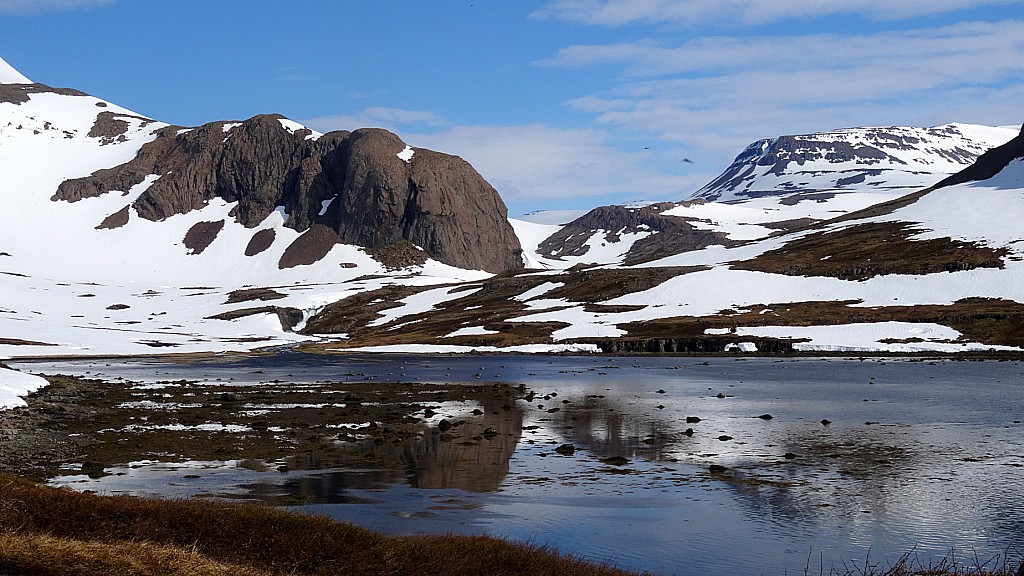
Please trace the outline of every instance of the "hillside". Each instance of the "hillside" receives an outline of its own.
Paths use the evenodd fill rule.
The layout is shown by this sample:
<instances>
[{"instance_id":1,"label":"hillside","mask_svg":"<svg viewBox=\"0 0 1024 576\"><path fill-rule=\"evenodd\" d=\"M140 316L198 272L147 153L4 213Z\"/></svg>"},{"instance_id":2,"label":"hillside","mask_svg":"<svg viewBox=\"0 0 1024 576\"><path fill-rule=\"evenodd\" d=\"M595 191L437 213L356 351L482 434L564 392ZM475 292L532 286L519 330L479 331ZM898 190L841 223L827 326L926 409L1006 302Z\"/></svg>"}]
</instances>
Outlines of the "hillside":
<instances>
[{"instance_id":1,"label":"hillside","mask_svg":"<svg viewBox=\"0 0 1024 576\"><path fill-rule=\"evenodd\" d=\"M564 225L555 216L509 221L498 192L460 158L407 145L391 132L363 129L320 134L278 115L184 127L168 125L77 91L34 84L0 60L0 192L7 217L0 233L0 357L248 351L267 346L304 344L318 350L444 350L716 352L728 350L932 351L1007 350L1024 347L1020 217L1024 212L1021 139L1016 130L955 124L934 128L855 129L762 141L747 149L728 170L686 202L599 207ZM8 391L29 389L39 381L0 372Z\"/></svg>"}]
</instances>

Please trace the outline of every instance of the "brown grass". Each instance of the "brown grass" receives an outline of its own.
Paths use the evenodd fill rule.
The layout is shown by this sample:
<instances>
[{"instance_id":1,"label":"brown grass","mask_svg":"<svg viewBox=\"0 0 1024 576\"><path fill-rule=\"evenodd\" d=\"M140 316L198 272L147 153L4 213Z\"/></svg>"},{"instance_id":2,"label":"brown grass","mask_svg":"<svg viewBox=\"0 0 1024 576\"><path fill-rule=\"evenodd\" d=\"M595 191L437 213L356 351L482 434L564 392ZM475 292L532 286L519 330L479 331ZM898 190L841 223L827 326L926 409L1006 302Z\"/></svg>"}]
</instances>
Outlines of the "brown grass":
<instances>
[{"instance_id":1,"label":"brown grass","mask_svg":"<svg viewBox=\"0 0 1024 576\"><path fill-rule=\"evenodd\" d=\"M140 574L158 574L168 576L260 576L269 573L248 567L218 562L189 549L143 542L120 542L111 544L40 535L2 534L0 538L0 565L11 571L40 576L61 576L71 574L78 576L124 576Z\"/></svg>"},{"instance_id":2,"label":"brown grass","mask_svg":"<svg viewBox=\"0 0 1024 576\"><path fill-rule=\"evenodd\" d=\"M673 277L705 269L697 267L661 267L642 269L582 269L555 274L541 275L529 272L501 274L481 282L448 287L453 293L466 292L463 296L439 304L429 312L403 317L381 326L367 326L384 311L398 306L397 301L421 291L435 289L440 286L413 287L391 286L357 294L330 305L308 322L303 332L309 334L346 333L350 338L343 343L313 344L303 349L319 351L349 347L415 343L434 343L470 346L508 346L536 343L551 343L551 332L569 325L561 322L517 322L515 318L537 312L515 297L546 282L564 284L547 293L544 298L569 300L565 307L581 304L591 308L599 308L596 303L654 287ZM441 339L461 327L480 326L500 333Z\"/></svg>"},{"instance_id":3,"label":"brown grass","mask_svg":"<svg viewBox=\"0 0 1024 576\"><path fill-rule=\"evenodd\" d=\"M299 515L260 505L197 501L163 501L120 496L106 497L44 487L10 477L0 477L0 568L29 576L60 574L211 574L378 575L392 574L433 576L530 574L560 576L592 575L623 576L631 573L578 560L536 546L515 544L485 536L462 537L448 536L390 537L321 517Z\"/></svg>"},{"instance_id":4,"label":"brown grass","mask_svg":"<svg viewBox=\"0 0 1024 576\"><path fill-rule=\"evenodd\" d=\"M917 240L911 238L920 231L908 223L894 222L856 224L836 231L814 233L789 242L781 248L769 251L751 260L735 263L734 268L789 275L826 276L849 280L862 280L884 274L925 274L960 271L981 267L1002 268L1007 251L948 238Z\"/></svg>"},{"instance_id":5,"label":"brown grass","mask_svg":"<svg viewBox=\"0 0 1024 576\"><path fill-rule=\"evenodd\" d=\"M940 324L961 332L966 340L991 345L1024 346L1024 304L1002 299L966 298L949 305L929 305L870 307L852 306L856 301L828 301L785 303L756 305L743 312L705 317L674 317L619 325L629 333L626 339L694 339L707 338L703 333L709 328L753 327L760 326L803 326L896 321Z\"/></svg>"}]
</instances>

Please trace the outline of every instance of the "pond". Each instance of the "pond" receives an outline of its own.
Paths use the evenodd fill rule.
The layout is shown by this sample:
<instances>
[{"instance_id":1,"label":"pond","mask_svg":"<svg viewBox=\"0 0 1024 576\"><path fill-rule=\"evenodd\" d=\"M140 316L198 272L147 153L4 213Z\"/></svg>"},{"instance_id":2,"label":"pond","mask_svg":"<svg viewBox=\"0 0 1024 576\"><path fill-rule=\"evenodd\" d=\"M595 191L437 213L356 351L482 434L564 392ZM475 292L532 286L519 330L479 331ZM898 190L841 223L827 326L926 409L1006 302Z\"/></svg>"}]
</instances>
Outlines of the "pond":
<instances>
[{"instance_id":1,"label":"pond","mask_svg":"<svg viewBox=\"0 0 1024 576\"><path fill-rule=\"evenodd\" d=\"M115 427L122 444L139 446L91 477L72 466L51 483L104 493L252 499L332 517L392 534L439 533L487 534L540 544L598 561L664 574L773 574L859 570L869 565L887 566L908 552L925 564L950 556L969 563L1002 555L1019 560L1024 540L1024 368L1018 362L886 359L498 356L315 356L288 353L195 362L137 359L12 363L23 370L84 376L123 384L127 400L118 404L126 419ZM205 453L175 448L174 443L211 446ZM149 438L176 434L169 446ZM272 449L257 437L284 445Z\"/></svg>"}]
</instances>

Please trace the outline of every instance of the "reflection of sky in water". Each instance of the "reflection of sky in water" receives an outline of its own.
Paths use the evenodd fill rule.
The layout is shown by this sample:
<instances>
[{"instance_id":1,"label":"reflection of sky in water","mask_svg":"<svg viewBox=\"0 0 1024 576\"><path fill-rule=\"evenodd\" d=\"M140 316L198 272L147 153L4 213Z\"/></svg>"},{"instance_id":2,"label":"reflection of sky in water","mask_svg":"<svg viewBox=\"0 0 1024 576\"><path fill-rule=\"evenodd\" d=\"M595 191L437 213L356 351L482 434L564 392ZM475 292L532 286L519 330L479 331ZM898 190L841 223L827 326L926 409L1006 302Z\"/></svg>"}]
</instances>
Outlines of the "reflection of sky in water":
<instances>
[{"instance_id":1,"label":"reflection of sky in water","mask_svg":"<svg viewBox=\"0 0 1024 576\"><path fill-rule=\"evenodd\" d=\"M253 358L200 366L153 363L60 363L53 371L145 381L199 379L215 384L272 381L408 381L524 384L536 394L529 403L520 401L512 418L501 419L503 450L492 451L420 441L395 452L416 462L405 474L381 470L259 472L233 466L207 470L168 470L165 465L140 468L96 481L68 478L81 488L176 495L207 494L255 497L278 503L312 502L305 508L394 533L437 532L488 533L550 545L592 558L671 573L800 573L809 557L815 570L823 553L826 569L834 560L886 562L912 550L924 561L955 548L960 558L977 551L983 560L1024 540L1024 432L1021 399L1022 367L1012 362L896 362L892 361L653 358L454 357L362 357L354 359L286 355L279 358ZM473 484L457 468L489 471ZM599 462L606 456L624 456L631 461L622 467ZM575 445L575 455L565 457L554 450L565 442ZM710 463L730 468L724 475L708 473ZM429 476L428 491L408 487ZM481 430L496 423L483 420L469 424ZM496 492L479 492L490 483L501 486Z\"/></svg>"}]
</instances>

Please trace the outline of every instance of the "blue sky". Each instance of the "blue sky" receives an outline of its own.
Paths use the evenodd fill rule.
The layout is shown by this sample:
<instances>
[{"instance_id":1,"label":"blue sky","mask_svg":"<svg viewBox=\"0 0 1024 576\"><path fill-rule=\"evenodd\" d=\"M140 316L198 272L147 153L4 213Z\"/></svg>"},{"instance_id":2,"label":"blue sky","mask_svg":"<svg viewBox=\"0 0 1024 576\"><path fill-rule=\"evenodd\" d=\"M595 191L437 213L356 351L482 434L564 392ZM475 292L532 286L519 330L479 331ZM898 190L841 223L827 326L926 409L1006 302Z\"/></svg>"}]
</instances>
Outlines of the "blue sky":
<instances>
[{"instance_id":1,"label":"blue sky","mask_svg":"<svg viewBox=\"0 0 1024 576\"><path fill-rule=\"evenodd\" d=\"M323 131L375 125L397 131L408 143L464 156L501 192L513 215L537 209L584 208L632 200L682 200L721 171L746 144L759 138L864 125L931 125L954 121L1017 126L1024 121L1024 0L436 0L287 0L0 0L0 56L34 81L78 88L163 121L187 126L275 111Z\"/></svg>"}]
</instances>

